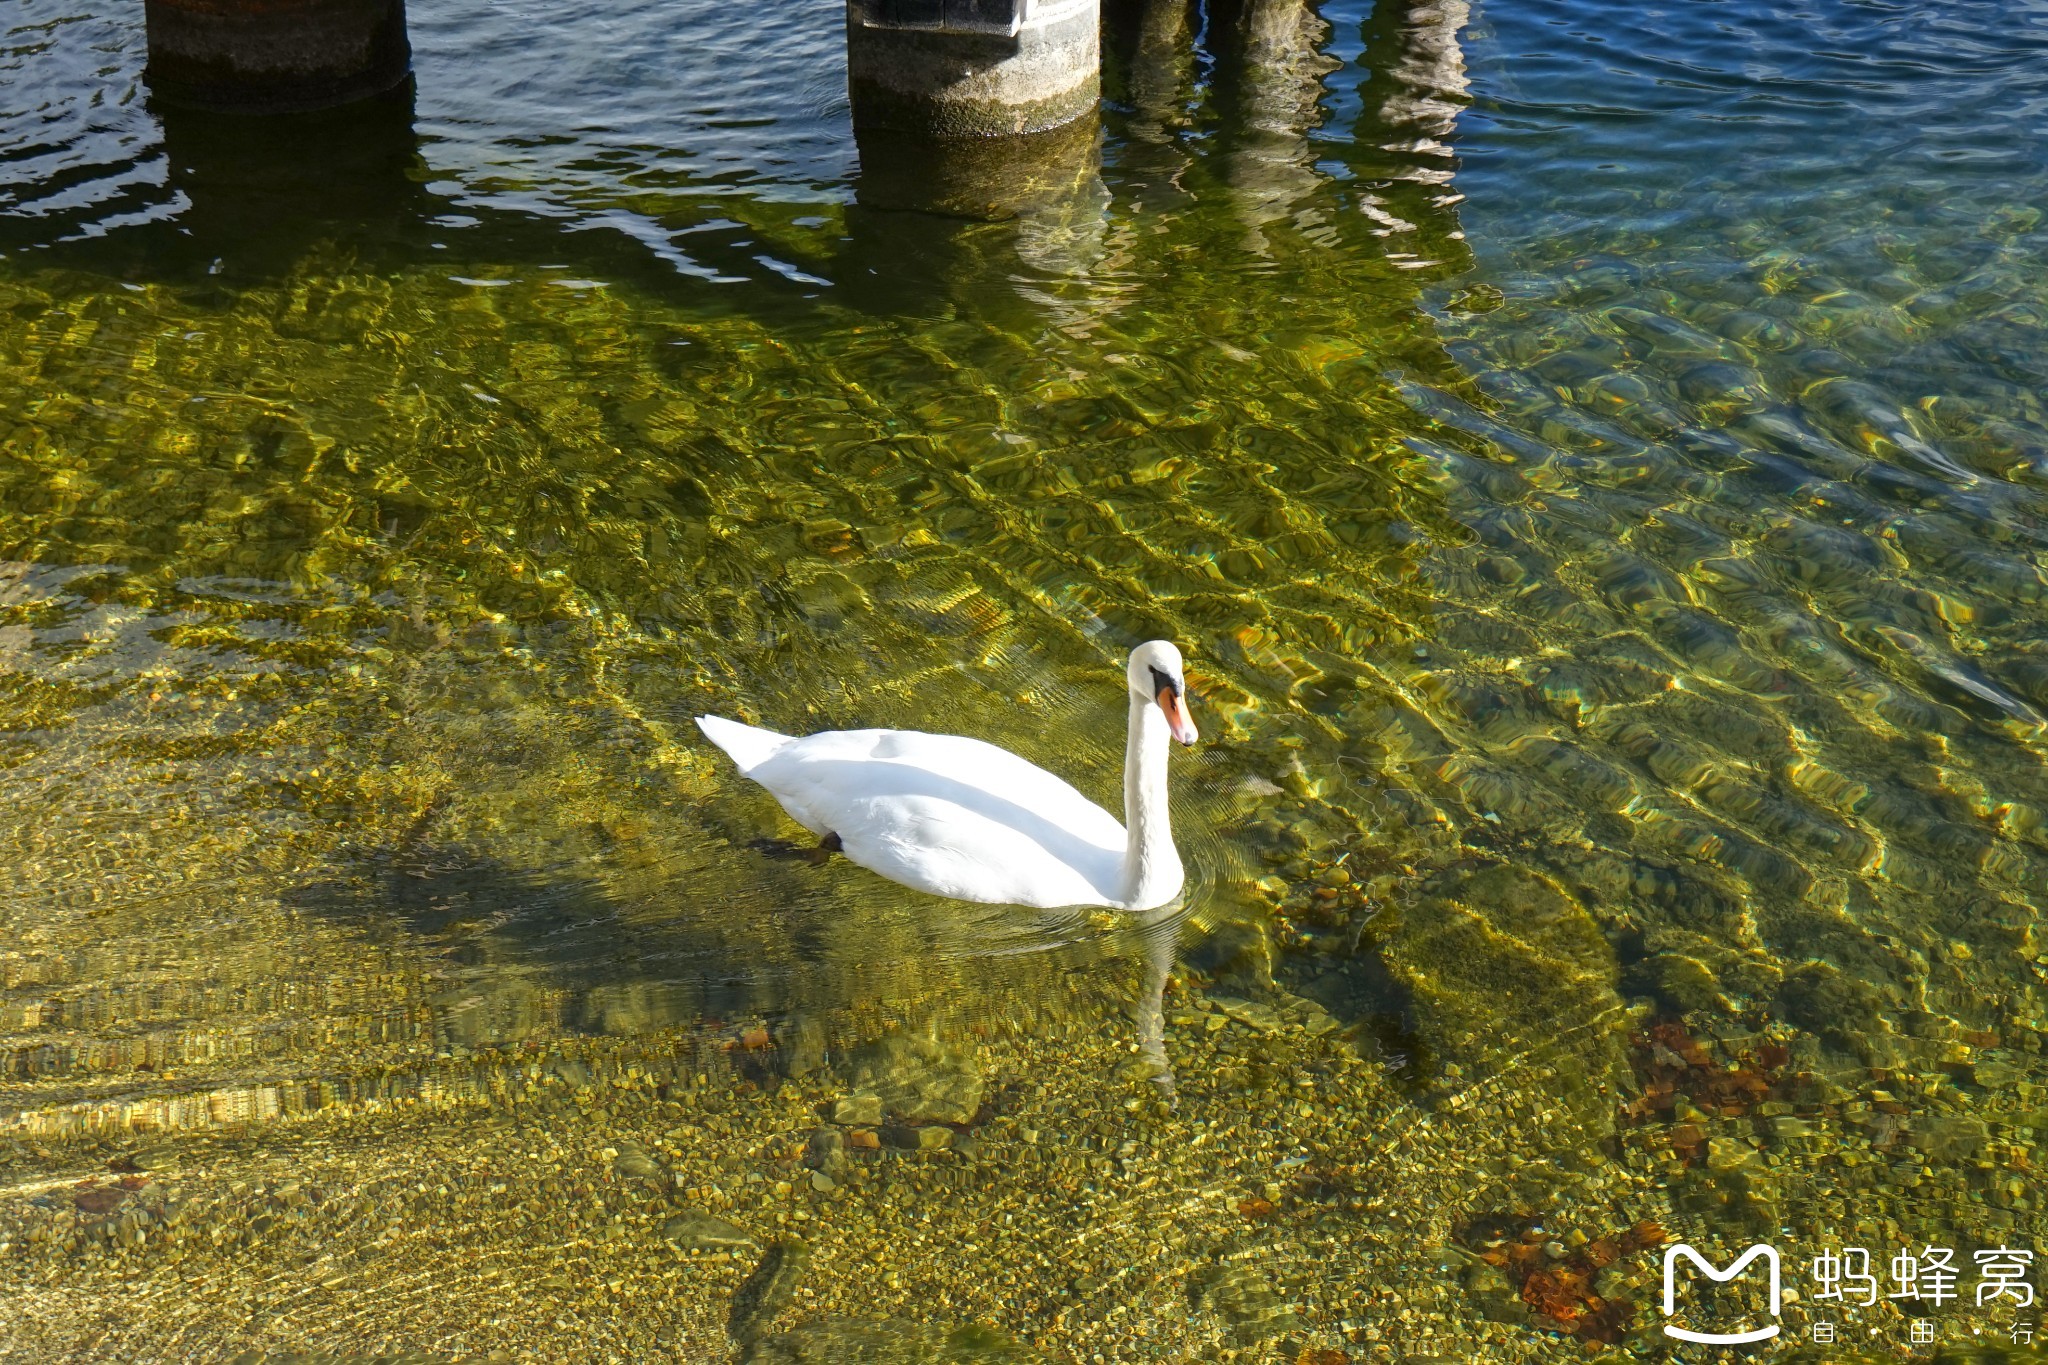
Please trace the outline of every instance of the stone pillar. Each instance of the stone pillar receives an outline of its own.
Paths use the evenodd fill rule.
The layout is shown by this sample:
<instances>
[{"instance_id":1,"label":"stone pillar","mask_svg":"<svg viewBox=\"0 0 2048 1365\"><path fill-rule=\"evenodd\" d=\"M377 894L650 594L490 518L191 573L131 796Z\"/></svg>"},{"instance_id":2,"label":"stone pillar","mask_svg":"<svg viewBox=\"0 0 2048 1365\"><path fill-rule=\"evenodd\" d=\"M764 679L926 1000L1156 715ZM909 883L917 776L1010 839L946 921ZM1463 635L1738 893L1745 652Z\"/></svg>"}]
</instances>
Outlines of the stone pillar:
<instances>
[{"instance_id":1,"label":"stone pillar","mask_svg":"<svg viewBox=\"0 0 2048 1365\"><path fill-rule=\"evenodd\" d=\"M1100 97L1099 0L848 0L848 75L856 132L886 132L941 139L991 138L1041 133L1062 126L1096 109Z\"/></svg>"},{"instance_id":2,"label":"stone pillar","mask_svg":"<svg viewBox=\"0 0 2048 1365\"><path fill-rule=\"evenodd\" d=\"M342 104L389 91L406 79L411 65L403 0L144 0L149 53L146 77L154 95L173 104L232 112L304 111Z\"/></svg>"}]
</instances>

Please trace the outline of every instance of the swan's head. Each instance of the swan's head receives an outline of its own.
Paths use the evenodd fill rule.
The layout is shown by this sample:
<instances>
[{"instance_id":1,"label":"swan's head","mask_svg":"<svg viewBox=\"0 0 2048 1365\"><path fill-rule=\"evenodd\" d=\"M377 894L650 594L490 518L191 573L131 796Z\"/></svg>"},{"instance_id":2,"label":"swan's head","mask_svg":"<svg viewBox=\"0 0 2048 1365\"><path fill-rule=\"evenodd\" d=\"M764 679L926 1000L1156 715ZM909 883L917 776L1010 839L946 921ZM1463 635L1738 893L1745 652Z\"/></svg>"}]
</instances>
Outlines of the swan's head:
<instances>
[{"instance_id":1,"label":"swan's head","mask_svg":"<svg viewBox=\"0 0 2048 1365\"><path fill-rule=\"evenodd\" d=\"M1132 653L1127 672L1129 687L1134 695L1160 707L1175 739L1184 745L1193 745L1199 737L1185 704L1186 687L1182 657L1175 645L1167 641L1152 641L1140 646Z\"/></svg>"}]
</instances>

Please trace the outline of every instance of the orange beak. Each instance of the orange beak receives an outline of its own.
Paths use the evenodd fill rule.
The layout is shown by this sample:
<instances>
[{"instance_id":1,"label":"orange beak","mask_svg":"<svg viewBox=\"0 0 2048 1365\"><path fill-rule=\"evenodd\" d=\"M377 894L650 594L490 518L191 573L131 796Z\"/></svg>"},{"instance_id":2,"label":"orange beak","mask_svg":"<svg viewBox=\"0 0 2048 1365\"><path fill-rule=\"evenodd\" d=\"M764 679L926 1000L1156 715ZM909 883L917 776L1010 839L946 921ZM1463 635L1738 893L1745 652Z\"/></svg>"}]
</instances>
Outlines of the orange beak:
<instances>
[{"instance_id":1,"label":"orange beak","mask_svg":"<svg viewBox=\"0 0 2048 1365\"><path fill-rule=\"evenodd\" d=\"M1183 745L1194 745L1200 736L1191 720L1182 698L1174 687L1170 685L1160 689L1155 699L1167 719L1172 736Z\"/></svg>"}]
</instances>

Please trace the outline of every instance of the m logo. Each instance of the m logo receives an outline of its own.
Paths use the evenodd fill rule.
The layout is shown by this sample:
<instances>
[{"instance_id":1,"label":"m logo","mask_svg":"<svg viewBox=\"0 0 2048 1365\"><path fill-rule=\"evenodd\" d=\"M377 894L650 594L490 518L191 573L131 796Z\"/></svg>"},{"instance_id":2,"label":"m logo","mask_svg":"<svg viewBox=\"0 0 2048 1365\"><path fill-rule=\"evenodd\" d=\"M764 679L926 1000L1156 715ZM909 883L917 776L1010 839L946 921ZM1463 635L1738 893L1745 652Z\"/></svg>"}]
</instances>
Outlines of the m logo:
<instances>
[{"instance_id":1,"label":"m logo","mask_svg":"<svg viewBox=\"0 0 2048 1365\"><path fill-rule=\"evenodd\" d=\"M1669 1319L1676 1311L1676 1264L1681 1256L1687 1258L1712 1281L1722 1283L1730 1281L1754 1261L1762 1257L1767 1263L1769 1275L1769 1314L1774 1319L1778 1317L1781 1305L1781 1280L1779 1256L1775 1248L1764 1244L1752 1245L1724 1270L1718 1270L1689 1244L1672 1244L1666 1251L1663 1262L1663 1313ZM1728 1345L1755 1343L1775 1337L1780 1332L1780 1325L1774 1321L1770 1325L1741 1332L1715 1333L1694 1331L1667 1323L1663 1329L1666 1335L1684 1341L1703 1344Z\"/></svg>"}]
</instances>

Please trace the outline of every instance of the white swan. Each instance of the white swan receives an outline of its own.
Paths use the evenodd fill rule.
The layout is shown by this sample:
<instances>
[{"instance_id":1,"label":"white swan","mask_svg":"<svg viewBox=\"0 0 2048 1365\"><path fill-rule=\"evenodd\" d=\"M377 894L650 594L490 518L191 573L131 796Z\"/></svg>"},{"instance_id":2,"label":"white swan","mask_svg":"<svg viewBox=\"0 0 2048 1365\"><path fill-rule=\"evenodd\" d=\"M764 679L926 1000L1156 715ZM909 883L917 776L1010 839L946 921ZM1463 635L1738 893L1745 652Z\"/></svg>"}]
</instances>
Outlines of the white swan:
<instances>
[{"instance_id":1,"label":"white swan","mask_svg":"<svg viewBox=\"0 0 2048 1365\"><path fill-rule=\"evenodd\" d=\"M1185 877L1170 831L1166 781L1169 736L1191 745L1199 738L1186 710L1182 657L1173 643L1155 640L1134 650L1128 666L1129 708L1124 784L1127 828L1062 779L994 745L970 738L897 730L827 731L798 739L713 716L698 717L698 726L752 779L770 791L794 820L836 846L852 862L911 887L955 899L1046 908L1095 905L1138 911L1162 906L1179 895Z\"/></svg>"}]
</instances>

